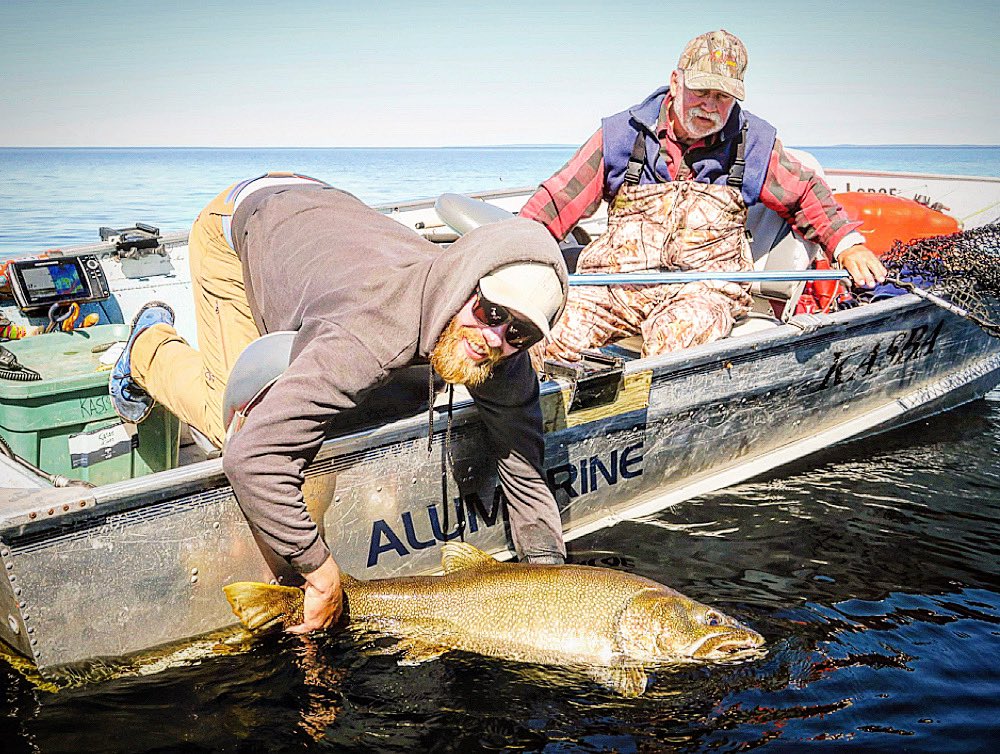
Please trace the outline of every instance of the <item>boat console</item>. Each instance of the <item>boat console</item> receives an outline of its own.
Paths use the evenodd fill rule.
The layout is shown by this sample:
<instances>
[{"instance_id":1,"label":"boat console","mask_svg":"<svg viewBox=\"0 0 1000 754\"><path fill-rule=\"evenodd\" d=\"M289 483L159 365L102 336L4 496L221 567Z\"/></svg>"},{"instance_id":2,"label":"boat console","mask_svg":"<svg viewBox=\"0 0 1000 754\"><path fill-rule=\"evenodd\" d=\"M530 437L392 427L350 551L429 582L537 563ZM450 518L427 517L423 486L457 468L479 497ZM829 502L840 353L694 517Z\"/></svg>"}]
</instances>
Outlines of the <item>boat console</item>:
<instances>
[{"instance_id":1,"label":"boat console","mask_svg":"<svg viewBox=\"0 0 1000 754\"><path fill-rule=\"evenodd\" d=\"M96 255L14 260L7 266L11 292L18 307L23 313L55 306L60 308L68 305L105 300L111 295L107 278Z\"/></svg>"}]
</instances>

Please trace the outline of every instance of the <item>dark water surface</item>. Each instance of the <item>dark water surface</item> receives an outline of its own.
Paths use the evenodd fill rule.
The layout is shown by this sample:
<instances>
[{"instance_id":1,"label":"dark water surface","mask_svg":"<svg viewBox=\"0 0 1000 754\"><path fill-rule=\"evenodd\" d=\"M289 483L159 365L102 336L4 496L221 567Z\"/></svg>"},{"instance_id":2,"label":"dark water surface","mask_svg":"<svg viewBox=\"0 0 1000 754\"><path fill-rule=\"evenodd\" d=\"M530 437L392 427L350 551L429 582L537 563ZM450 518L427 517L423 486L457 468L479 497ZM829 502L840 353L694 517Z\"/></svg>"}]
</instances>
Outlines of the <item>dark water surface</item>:
<instances>
[{"instance_id":1,"label":"dark water surface","mask_svg":"<svg viewBox=\"0 0 1000 754\"><path fill-rule=\"evenodd\" d=\"M4 751L76 752L243 751L543 751L548 752L745 751L763 746L769 751L832 750L945 752L993 751L1000 738L1000 605L998 557L1000 553L1000 404L980 401L930 421L825 451L759 480L675 506L646 523L623 523L572 544L576 558L617 557L628 569L663 582L748 622L768 638L767 655L741 664L686 667L656 674L645 697L625 700L568 671L512 664L468 655L453 655L416 667L399 667L392 657L368 655L345 636L264 638L247 654L224 656L142 678L128 678L54 694L39 692L5 665L0 671L3 704L0 731Z\"/></svg>"}]
</instances>

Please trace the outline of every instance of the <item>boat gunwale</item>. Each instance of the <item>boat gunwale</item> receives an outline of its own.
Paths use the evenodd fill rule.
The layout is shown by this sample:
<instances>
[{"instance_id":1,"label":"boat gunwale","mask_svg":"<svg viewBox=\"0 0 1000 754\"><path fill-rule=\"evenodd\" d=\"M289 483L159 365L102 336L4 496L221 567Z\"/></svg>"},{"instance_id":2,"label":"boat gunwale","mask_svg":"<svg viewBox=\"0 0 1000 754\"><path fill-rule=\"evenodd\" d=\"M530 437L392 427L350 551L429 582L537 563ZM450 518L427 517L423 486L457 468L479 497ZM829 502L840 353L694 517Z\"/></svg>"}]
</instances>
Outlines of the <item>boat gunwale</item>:
<instances>
[{"instance_id":1,"label":"boat gunwale","mask_svg":"<svg viewBox=\"0 0 1000 754\"><path fill-rule=\"evenodd\" d=\"M914 173L895 171L869 170L845 168L824 168L824 174L841 176L850 175L866 177L881 177L915 179L951 180L994 183L1000 183L1000 177L925 173Z\"/></svg>"},{"instance_id":2,"label":"boat gunwale","mask_svg":"<svg viewBox=\"0 0 1000 754\"><path fill-rule=\"evenodd\" d=\"M0 509L0 535L7 533L16 539L33 538L40 532L69 525L85 525L88 520L171 502L184 496L196 494L229 495L231 491L223 472L222 457L199 461L172 469L90 488L78 487L66 497L87 504L50 505L53 488L41 485L36 491L17 490L17 503ZM882 319L919 312L934 306L911 293L894 298L820 317L812 316L819 326L806 330L787 324L745 336L725 339L684 351L625 361L623 374L652 372L654 385L681 378L696 372L721 369L727 364L755 361L790 348L798 349L819 341L830 340L833 333L869 325ZM324 463L362 453L377 453L379 448L405 443L427 441L427 416L424 410L385 423L366 426L326 440L310 467L315 470ZM461 394L452 407L452 431L477 421L476 407L470 396ZM436 406L434 412L434 438L442 443L447 421L447 407ZM560 380L548 380L540 384L540 395L556 394L566 388L567 382Z\"/></svg>"}]
</instances>

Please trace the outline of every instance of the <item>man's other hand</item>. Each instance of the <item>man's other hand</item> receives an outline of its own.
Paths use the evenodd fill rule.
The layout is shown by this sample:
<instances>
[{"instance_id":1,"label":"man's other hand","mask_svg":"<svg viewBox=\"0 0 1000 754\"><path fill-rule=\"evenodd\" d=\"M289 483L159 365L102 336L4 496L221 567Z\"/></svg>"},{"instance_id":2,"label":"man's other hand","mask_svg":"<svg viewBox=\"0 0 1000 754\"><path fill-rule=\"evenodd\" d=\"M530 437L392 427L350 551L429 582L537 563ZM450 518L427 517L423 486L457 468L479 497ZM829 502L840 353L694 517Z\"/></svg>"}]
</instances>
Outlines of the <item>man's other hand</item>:
<instances>
[{"instance_id":1,"label":"man's other hand","mask_svg":"<svg viewBox=\"0 0 1000 754\"><path fill-rule=\"evenodd\" d=\"M866 246L862 244L857 244L840 253L838 261L841 267L849 273L855 285L868 288L872 288L878 283L884 282L887 274L887 270L876 255Z\"/></svg>"},{"instance_id":2,"label":"man's other hand","mask_svg":"<svg viewBox=\"0 0 1000 754\"><path fill-rule=\"evenodd\" d=\"M304 619L302 623L287 629L289 633L303 634L332 626L339 620L343 609L343 593L339 568L331 556L318 569L303 575L306 580L303 611Z\"/></svg>"}]
</instances>

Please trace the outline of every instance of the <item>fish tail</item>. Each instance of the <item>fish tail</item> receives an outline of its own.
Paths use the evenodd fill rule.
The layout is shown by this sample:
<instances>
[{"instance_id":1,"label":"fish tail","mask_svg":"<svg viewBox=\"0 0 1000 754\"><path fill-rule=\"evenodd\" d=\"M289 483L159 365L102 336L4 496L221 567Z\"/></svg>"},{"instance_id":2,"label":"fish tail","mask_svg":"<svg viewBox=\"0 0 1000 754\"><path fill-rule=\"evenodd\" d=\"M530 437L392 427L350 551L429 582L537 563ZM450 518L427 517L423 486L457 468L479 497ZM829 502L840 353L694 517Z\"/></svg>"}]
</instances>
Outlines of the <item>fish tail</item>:
<instances>
[{"instance_id":1,"label":"fish tail","mask_svg":"<svg viewBox=\"0 0 1000 754\"><path fill-rule=\"evenodd\" d=\"M280 586L255 582L238 582L222 587L234 613L243 625L253 631L261 631L280 625L287 627L299 624L303 619L303 591L299 588Z\"/></svg>"}]
</instances>

